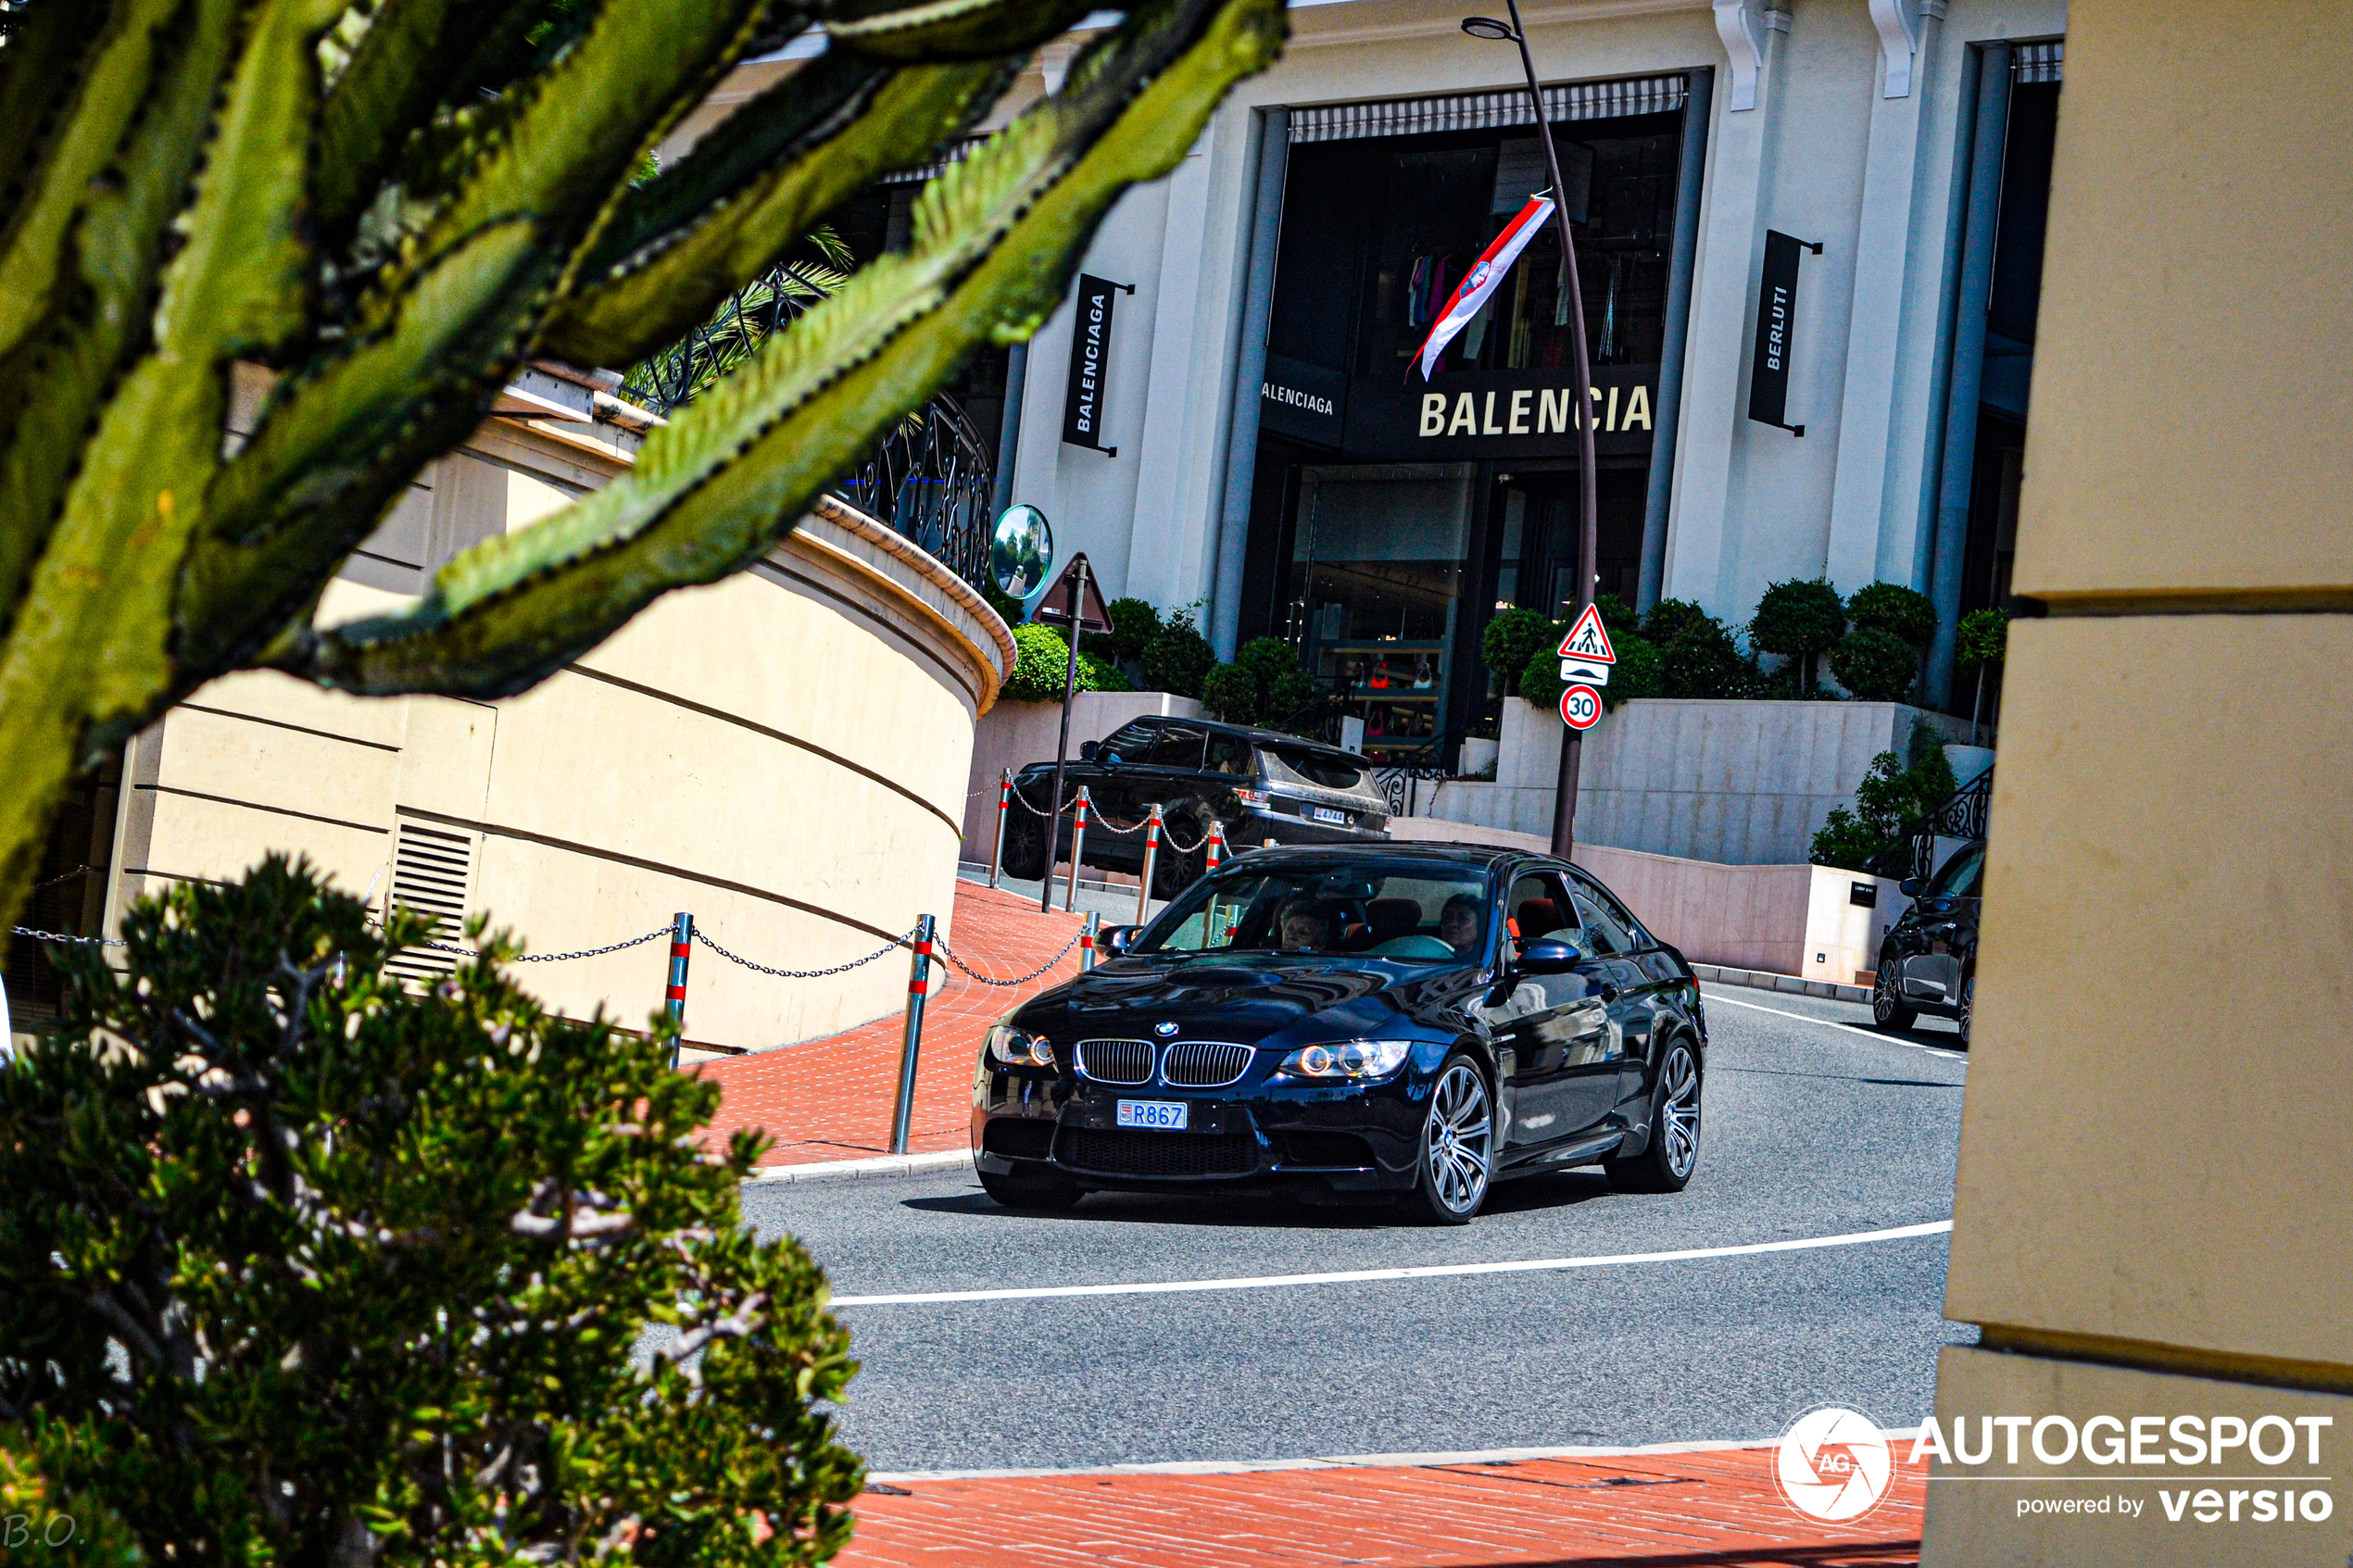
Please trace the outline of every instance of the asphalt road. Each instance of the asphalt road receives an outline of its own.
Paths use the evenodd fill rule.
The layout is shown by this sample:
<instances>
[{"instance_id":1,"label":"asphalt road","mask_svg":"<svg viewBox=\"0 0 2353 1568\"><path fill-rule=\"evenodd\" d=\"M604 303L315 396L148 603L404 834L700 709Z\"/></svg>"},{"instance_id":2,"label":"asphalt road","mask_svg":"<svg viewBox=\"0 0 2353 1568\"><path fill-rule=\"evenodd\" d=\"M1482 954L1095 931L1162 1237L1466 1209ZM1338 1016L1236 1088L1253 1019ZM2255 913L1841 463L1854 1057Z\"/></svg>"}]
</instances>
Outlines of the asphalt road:
<instances>
[{"instance_id":1,"label":"asphalt road","mask_svg":"<svg viewBox=\"0 0 2353 1568\"><path fill-rule=\"evenodd\" d=\"M1930 1235L1860 1244L1597 1267L1202 1291L842 1307L863 1364L843 1411L848 1436L878 1472L1058 1467L1769 1438L1817 1404L1840 1403L1895 1427L1930 1413L1936 1348L1974 1335L1941 1320L1946 1237ZM746 1212L765 1230L797 1233L827 1269L837 1297L1240 1278L1686 1250L1843 1236L1948 1220L1966 1061L1948 1028L1928 1022L1902 1042L1875 1035L1864 1008L1714 986L1702 1161L1692 1185L1679 1196L1618 1195L1596 1170L1499 1185L1473 1225L1448 1230L1409 1225L1384 1210L1322 1210L1275 1200L1093 1196L1064 1215L1017 1215L995 1207L969 1174L748 1187Z\"/></svg>"}]
</instances>

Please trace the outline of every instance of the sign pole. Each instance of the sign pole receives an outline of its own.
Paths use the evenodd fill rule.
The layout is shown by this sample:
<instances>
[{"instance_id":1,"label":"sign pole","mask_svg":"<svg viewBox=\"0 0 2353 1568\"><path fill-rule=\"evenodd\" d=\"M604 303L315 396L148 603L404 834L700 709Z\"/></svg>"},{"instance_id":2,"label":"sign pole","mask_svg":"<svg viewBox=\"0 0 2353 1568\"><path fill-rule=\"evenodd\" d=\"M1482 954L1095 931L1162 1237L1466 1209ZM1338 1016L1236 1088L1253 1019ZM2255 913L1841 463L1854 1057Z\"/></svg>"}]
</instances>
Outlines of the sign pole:
<instances>
[{"instance_id":1,"label":"sign pole","mask_svg":"<svg viewBox=\"0 0 2353 1568\"><path fill-rule=\"evenodd\" d=\"M1577 577L1578 609L1582 610L1593 604L1597 549L1598 516L1592 378L1579 268L1557 154L1543 107L1541 88L1516 0L1507 0L1515 40L1521 55L1537 128L1552 184L1570 297L1570 318L1578 417L1580 507ZM1565 723L1552 831L1552 853L1566 859L1573 850L1576 805L1581 749L1581 734Z\"/></svg>"},{"instance_id":2,"label":"sign pole","mask_svg":"<svg viewBox=\"0 0 2353 1568\"><path fill-rule=\"evenodd\" d=\"M1060 823L1062 791L1067 757L1073 699L1077 671L1088 564L1082 555L1072 562L1076 574L1068 631L1069 646L1065 684L1050 806L1051 813L1047 828L1048 843L1045 868L1041 882L1040 912L1051 912L1052 872ZM1076 879L1076 857L1078 846L1074 842L1073 884Z\"/></svg>"}]
</instances>

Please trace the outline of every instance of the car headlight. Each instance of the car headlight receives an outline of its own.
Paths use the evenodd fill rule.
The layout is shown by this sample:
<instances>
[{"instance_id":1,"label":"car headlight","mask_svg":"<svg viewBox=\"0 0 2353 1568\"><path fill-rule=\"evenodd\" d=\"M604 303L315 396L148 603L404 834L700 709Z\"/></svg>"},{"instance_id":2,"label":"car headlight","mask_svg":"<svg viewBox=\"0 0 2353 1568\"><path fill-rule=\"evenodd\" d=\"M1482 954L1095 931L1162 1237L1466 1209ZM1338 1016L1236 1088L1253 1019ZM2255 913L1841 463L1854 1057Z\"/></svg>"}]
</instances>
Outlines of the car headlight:
<instances>
[{"instance_id":1,"label":"car headlight","mask_svg":"<svg viewBox=\"0 0 2353 1568\"><path fill-rule=\"evenodd\" d=\"M988 1030L985 1048L989 1059L1005 1066L1051 1068L1055 1064L1051 1046L1045 1037L1031 1035L1010 1024L1000 1023Z\"/></svg>"},{"instance_id":2,"label":"car headlight","mask_svg":"<svg viewBox=\"0 0 2353 1568\"><path fill-rule=\"evenodd\" d=\"M1388 1077L1402 1066L1413 1049L1413 1042L1395 1040L1353 1040L1303 1047L1287 1055L1278 1071L1281 1075L1327 1081L1369 1081Z\"/></svg>"}]
</instances>

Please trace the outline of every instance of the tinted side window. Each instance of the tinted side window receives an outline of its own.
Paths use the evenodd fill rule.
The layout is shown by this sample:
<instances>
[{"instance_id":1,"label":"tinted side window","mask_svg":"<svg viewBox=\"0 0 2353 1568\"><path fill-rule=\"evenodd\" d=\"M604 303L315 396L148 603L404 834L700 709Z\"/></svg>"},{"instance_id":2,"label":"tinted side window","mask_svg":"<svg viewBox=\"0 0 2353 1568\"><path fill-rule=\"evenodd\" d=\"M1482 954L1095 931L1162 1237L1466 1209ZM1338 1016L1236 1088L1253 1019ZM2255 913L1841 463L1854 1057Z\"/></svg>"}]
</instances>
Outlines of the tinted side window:
<instances>
[{"instance_id":1,"label":"tinted side window","mask_svg":"<svg viewBox=\"0 0 2353 1568\"><path fill-rule=\"evenodd\" d=\"M1152 767L1198 771L1202 763L1204 732L1190 727L1170 726L1158 731L1147 760Z\"/></svg>"},{"instance_id":2,"label":"tinted side window","mask_svg":"<svg viewBox=\"0 0 2353 1568\"><path fill-rule=\"evenodd\" d=\"M1206 768L1210 771L1236 776L1252 776L1253 769L1252 754L1250 743L1240 737L1227 734L1213 733L1208 736Z\"/></svg>"},{"instance_id":3,"label":"tinted side window","mask_svg":"<svg viewBox=\"0 0 2353 1568\"><path fill-rule=\"evenodd\" d=\"M1512 959L1516 960L1528 944L1575 926L1575 916L1562 894L1556 878L1529 872L1516 879L1504 907Z\"/></svg>"},{"instance_id":4,"label":"tinted side window","mask_svg":"<svg viewBox=\"0 0 2353 1568\"><path fill-rule=\"evenodd\" d=\"M1607 919L1612 927L1625 935L1630 951L1650 945L1651 939L1644 929L1621 902L1596 884L1580 877L1575 880L1575 892L1579 898L1588 901Z\"/></svg>"},{"instance_id":5,"label":"tinted side window","mask_svg":"<svg viewBox=\"0 0 2353 1568\"><path fill-rule=\"evenodd\" d=\"M1636 946L1635 938L1613 914L1581 889L1571 897L1579 917L1584 927L1588 940L1594 951L1604 956L1630 953Z\"/></svg>"},{"instance_id":6,"label":"tinted side window","mask_svg":"<svg viewBox=\"0 0 2353 1568\"><path fill-rule=\"evenodd\" d=\"M1973 846L1957 852L1940 871L1931 887L1931 896L1976 897L1983 861L1984 850L1982 846Z\"/></svg>"},{"instance_id":7,"label":"tinted side window","mask_svg":"<svg viewBox=\"0 0 2353 1568\"><path fill-rule=\"evenodd\" d=\"M1141 762L1147 759L1156 738L1154 728L1139 723L1130 723L1117 730L1101 743L1101 751L1114 753L1125 762Z\"/></svg>"}]
</instances>

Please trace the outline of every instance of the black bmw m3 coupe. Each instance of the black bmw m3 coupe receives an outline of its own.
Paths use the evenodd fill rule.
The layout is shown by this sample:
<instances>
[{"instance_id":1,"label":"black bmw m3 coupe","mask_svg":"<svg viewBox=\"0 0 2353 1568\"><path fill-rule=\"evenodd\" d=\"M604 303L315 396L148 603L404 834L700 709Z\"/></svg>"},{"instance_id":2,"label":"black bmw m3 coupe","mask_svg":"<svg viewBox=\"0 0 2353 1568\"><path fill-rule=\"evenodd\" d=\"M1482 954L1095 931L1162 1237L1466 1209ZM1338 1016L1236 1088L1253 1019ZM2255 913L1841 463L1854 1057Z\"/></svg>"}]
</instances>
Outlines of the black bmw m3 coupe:
<instances>
[{"instance_id":1,"label":"black bmw m3 coupe","mask_svg":"<svg viewBox=\"0 0 2353 1568\"><path fill-rule=\"evenodd\" d=\"M1478 846L1369 844L1253 850L1191 887L1147 925L1105 930L1106 963L1012 1011L987 1033L974 1084L973 1142L983 1187L1009 1207L1065 1208L1091 1190L1291 1191L1313 1201L1400 1201L1434 1223L1462 1223L1477 1213L1495 1180L1598 1163L1620 1187L1659 1193L1682 1189L1698 1163L1707 1029L1692 968L1589 874L1556 859Z\"/></svg>"}]
</instances>

